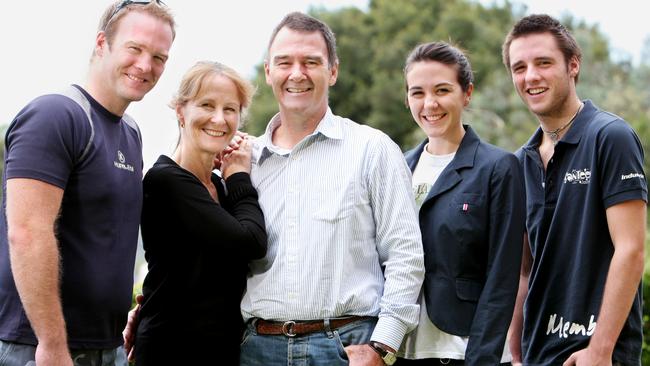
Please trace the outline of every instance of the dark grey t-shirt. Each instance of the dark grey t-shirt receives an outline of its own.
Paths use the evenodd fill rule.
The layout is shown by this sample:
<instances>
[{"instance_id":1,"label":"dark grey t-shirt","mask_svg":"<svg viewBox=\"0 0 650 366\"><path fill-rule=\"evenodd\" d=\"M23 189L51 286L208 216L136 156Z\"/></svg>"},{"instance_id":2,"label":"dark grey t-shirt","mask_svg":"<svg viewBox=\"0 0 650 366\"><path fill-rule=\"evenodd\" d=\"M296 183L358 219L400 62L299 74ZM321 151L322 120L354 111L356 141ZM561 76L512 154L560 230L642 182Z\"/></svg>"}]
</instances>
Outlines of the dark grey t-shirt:
<instances>
[{"instance_id":1,"label":"dark grey t-shirt","mask_svg":"<svg viewBox=\"0 0 650 366\"><path fill-rule=\"evenodd\" d=\"M640 141L628 124L617 116L600 110L589 101L585 101L585 105L568 132L557 145L553 156L544 170L537 148L541 140L541 130L516 154L522 163L525 178L527 211L527 227L532 255L534 259L524 311L523 347L524 364L534 366L562 364L572 353L586 347L597 325L607 274L614 250L607 223L606 209L619 203L630 200L647 200L647 184L643 170L643 153ZM639 288L627 319L616 344L613 356L615 360L625 365L640 365L642 335L641 320L641 292Z\"/></svg>"},{"instance_id":2,"label":"dark grey t-shirt","mask_svg":"<svg viewBox=\"0 0 650 366\"><path fill-rule=\"evenodd\" d=\"M70 348L114 348L121 344L121 333L131 301L134 264L142 202L142 146L138 131L121 118L112 114L84 92L90 103L91 125L82 107L70 98L56 94L42 96L29 103L14 119L7 132L5 142L5 169L2 188L6 191L6 179L27 178L39 180L64 189L57 234L60 248L62 267L61 295ZM36 344L36 340L17 293L9 262L5 206L5 201L0 216L0 340Z\"/></svg>"}]
</instances>

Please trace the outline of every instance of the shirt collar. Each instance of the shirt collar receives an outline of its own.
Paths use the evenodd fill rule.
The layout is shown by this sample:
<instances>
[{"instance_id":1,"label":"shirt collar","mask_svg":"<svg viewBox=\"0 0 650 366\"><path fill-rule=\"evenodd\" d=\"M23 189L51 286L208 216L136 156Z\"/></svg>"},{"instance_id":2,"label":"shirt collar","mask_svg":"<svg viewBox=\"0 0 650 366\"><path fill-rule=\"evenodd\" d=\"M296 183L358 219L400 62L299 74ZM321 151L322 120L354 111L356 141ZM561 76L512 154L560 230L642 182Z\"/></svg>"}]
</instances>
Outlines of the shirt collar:
<instances>
[{"instance_id":1,"label":"shirt collar","mask_svg":"<svg viewBox=\"0 0 650 366\"><path fill-rule=\"evenodd\" d=\"M283 149L274 145L272 139L273 133L281 124L280 113L277 113L268 123L264 134L258 138L258 145L256 149L258 151L254 156L254 160L259 165L272 154L287 155L292 150ZM343 128L341 119L333 114L329 106L325 114L312 134L308 135L305 139L311 138L314 136L321 135L327 138L340 140L343 139Z\"/></svg>"},{"instance_id":2,"label":"shirt collar","mask_svg":"<svg viewBox=\"0 0 650 366\"><path fill-rule=\"evenodd\" d=\"M573 145L578 144L589 121L597 111L597 107L595 107L591 100L583 100L584 105L581 111L576 115L575 119L564 136L558 142L558 144L571 144ZM537 149L541 143L543 132L540 126L523 147L524 149L529 151Z\"/></svg>"},{"instance_id":3,"label":"shirt collar","mask_svg":"<svg viewBox=\"0 0 650 366\"><path fill-rule=\"evenodd\" d=\"M574 121L565 135L558 143L578 144L580 140L584 133L586 127L588 123L592 118L593 114L597 112L597 109L590 100L583 100L584 105L581 111L576 116Z\"/></svg>"}]
</instances>

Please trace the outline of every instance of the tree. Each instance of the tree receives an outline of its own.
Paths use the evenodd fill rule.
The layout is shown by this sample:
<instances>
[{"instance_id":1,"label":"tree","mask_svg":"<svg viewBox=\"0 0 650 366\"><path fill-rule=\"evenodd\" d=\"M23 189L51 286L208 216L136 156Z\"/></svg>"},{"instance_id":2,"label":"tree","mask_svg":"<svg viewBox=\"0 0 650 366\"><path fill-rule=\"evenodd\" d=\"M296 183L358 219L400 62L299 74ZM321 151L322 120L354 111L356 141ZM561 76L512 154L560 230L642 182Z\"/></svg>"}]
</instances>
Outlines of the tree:
<instances>
[{"instance_id":1,"label":"tree","mask_svg":"<svg viewBox=\"0 0 650 366\"><path fill-rule=\"evenodd\" d=\"M371 0L367 11L354 8L345 8L332 11L321 8L311 9L309 13L329 24L337 36L340 65L338 83L330 90L330 105L335 113L381 129L405 149L414 146L423 136L404 104L405 88L402 68L408 52L419 43L440 40L448 41L466 50L475 72L475 93L464 119L486 140L512 151L523 145L539 124L516 94L509 75L501 61L501 43L514 22L526 13L526 8L509 2L487 6L468 0ZM648 152L650 137L649 124L650 93L647 87L650 75L650 67L647 62L636 68L629 62L613 62L610 57L609 43L598 27L577 21L570 16L566 16L561 20L575 35L583 50L583 64L578 89L580 97L592 99L597 105L620 115L631 123L641 138ZM262 133L270 117L277 112L277 104L270 89L265 84L261 63L255 81L259 88L259 93L251 109L248 131L254 134Z\"/></svg>"}]
</instances>

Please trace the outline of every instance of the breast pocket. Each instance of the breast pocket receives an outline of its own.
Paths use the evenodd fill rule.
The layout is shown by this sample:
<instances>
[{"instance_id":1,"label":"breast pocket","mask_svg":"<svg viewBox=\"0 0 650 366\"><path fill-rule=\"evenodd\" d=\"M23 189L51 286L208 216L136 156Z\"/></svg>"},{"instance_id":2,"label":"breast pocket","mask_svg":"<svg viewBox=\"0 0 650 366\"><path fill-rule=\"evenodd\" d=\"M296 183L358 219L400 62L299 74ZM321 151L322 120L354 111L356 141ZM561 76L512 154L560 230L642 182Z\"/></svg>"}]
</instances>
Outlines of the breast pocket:
<instances>
[{"instance_id":1,"label":"breast pocket","mask_svg":"<svg viewBox=\"0 0 650 366\"><path fill-rule=\"evenodd\" d=\"M484 235L487 231L487 227L488 209L486 204L484 195L480 193L460 193L454 196L450 209L450 218L454 221L453 224L456 228L459 241L464 244L474 243L482 240Z\"/></svg>"},{"instance_id":2,"label":"breast pocket","mask_svg":"<svg viewBox=\"0 0 650 366\"><path fill-rule=\"evenodd\" d=\"M356 181L340 182L331 182L321 182L313 188L317 190L313 194L313 218L319 220L334 222L345 219L352 214L355 203Z\"/></svg>"}]
</instances>

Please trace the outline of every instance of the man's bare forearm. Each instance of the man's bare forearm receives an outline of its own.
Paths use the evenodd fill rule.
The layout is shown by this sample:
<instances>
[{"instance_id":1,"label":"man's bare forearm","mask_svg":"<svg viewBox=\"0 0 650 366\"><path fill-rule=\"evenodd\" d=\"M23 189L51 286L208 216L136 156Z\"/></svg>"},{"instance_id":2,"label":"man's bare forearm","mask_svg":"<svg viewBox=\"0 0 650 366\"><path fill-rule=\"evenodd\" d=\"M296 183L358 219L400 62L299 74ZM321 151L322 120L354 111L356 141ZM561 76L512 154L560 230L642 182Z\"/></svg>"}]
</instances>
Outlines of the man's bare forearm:
<instances>
[{"instance_id":1,"label":"man's bare forearm","mask_svg":"<svg viewBox=\"0 0 650 366\"><path fill-rule=\"evenodd\" d=\"M7 181L7 218L10 258L13 277L26 314L41 346L50 347L67 347L67 339L60 297L60 263L58 246L54 232L54 226L63 192L60 188L38 181L27 179L12 179Z\"/></svg>"}]
</instances>

